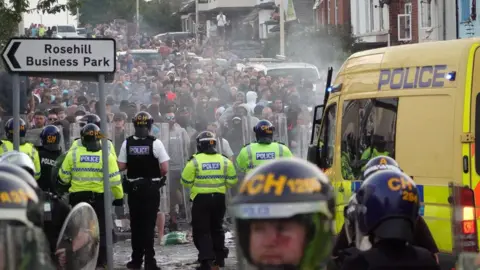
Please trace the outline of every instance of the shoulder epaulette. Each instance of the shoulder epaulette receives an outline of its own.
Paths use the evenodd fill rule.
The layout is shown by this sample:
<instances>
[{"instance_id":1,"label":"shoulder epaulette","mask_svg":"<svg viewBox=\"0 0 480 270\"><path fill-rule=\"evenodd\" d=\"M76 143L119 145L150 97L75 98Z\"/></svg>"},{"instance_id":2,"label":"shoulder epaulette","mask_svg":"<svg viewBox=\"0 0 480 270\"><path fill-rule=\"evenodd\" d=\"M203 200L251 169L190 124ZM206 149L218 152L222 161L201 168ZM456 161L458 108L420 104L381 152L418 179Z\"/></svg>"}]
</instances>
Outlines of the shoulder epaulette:
<instances>
[{"instance_id":1,"label":"shoulder epaulette","mask_svg":"<svg viewBox=\"0 0 480 270\"><path fill-rule=\"evenodd\" d=\"M188 161L192 160L195 156L195 154L191 155L193 156L190 156L188 160L186 161Z\"/></svg>"},{"instance_id":2,"label":"shoulder epaulette","mask_svg":"<svg viewBox=\"0 0 480 270\"><path fill-rule=\"evenodd\" d=\"M251 144L252 143L247 143L243 146L245 147Z\"/></svg>"},{"instance_id":3,"label":"shoulder epaulette","mask_svg":"<svg viewBox=\"0 0 480 270\"><path fill-rule=\"evenodd\" d=\"M276 141L276 143L283 145L287 146L286 145L286 144L282 142Z\"/></svg>"},{"instance_id":4,"label":"shoulder epaulette","mask_svg":"<svg viewBox=\"0 0 480 270\"><path fill-rule=\"evenodd\" d=\"M222 156L228 159L230 158L224 154L221 154Z\"/></svg>"}]
</instances>

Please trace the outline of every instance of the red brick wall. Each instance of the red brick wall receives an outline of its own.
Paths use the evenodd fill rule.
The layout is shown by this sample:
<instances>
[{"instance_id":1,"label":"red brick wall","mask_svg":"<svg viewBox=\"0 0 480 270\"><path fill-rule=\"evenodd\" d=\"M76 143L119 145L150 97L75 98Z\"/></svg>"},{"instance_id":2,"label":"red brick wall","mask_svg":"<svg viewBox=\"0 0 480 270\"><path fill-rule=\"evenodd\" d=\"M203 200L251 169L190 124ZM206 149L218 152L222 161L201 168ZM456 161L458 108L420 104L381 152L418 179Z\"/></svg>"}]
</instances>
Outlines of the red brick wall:
<instances>
[{"instance_id":1,"label":"red brick wall","mask_svg":"<svg viewBox=\"0 0 480 270\"><path fill-rule=\"evenodd\" d=\"M317 25L322 25L322 15L325 23L333 25L335 24L335 0L330 0L330 20L331 21L327 22L328 15L327 17L328 7L328 0L324 0L317 9ZM350 0L337 0L338 10L337 16L337 21L339 25L350 23Z\"/></svg>"},{"instance_id":2,"label":"red brick wall","mask_svg":"<svg viewBox=\"0 0 480 270\"><path fill-rule=\"evenodd\" d=\"M418 43L418 24L419 26L418 17L418 0L399 0L397 1L391 1L389 9L391 41L391 44L394 45L412 43ZM412 3L412 11L411 15L412 25L412 41L408 42L404 41L398 41L398 14L405 14L405 3Z\"/></svg>"}]
</instances>

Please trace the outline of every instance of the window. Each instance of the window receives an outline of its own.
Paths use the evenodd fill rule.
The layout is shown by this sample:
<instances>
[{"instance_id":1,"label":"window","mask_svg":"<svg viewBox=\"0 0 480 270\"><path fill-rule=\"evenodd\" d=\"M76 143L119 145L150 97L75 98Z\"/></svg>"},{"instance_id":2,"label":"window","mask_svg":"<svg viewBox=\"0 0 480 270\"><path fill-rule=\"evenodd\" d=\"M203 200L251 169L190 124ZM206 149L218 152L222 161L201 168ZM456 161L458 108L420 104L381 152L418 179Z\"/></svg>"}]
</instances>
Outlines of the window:
<instances>
[{"instance_id":1,"label":"window","mask_svg":"<svg viewBox=\"0 0 480 270\"><path fill-rule=\"evenodd\" d=\"M339 24L338 23L338 1L340 0L335 0L335 25Z\"/></svg>"},{"instance_id":2,"label":"window","mask_svg":"<svg viewBox=\"0 0 480 270\"><path fill-rule=\"evenodd\" d=\"M412 31L411 18L411 14L399 14L397 17L398 36L398 40L401 41L411 41L412 39Z\"/></svg>"},{"instance_id":3,"label":"window","mask_svg":"<svg viewBox=\"0 0 480 270\"><path fill-rule=\"evenodd\" d=\"M432 14L431 10L432 6L431 3L432 0L420 0L421 16L421 28L427 28L432 27Z\"/></svg>"},{"instance_id":4,"label":"window","mask_svg":"<svg viewBox=\"0 0 480 270\"><path fill-rule=\"evenodd\" d=\"M381 155L395 156L395 136L398 102L398 98L383 98L381 99L366 99L345 101L343 111L341 138L341 147L342 175L345 180L355 180L359 179L367 162L372 158Z\"/></svg>"},{"instance_id":5,"label":"window","mask_svg":"<svg viewBox=\"0 0 480 270\"><path fill-rule=\"evenodd\" d=\"M320 158L324 161L322 165L322 169L327 169L332 167L334 158L335 140L336 119L336 115L337 105L332 103L326 110L324 117L323 123L321 128L319 142L319 146L321 153Z\"/></svg>"}]
</instances>

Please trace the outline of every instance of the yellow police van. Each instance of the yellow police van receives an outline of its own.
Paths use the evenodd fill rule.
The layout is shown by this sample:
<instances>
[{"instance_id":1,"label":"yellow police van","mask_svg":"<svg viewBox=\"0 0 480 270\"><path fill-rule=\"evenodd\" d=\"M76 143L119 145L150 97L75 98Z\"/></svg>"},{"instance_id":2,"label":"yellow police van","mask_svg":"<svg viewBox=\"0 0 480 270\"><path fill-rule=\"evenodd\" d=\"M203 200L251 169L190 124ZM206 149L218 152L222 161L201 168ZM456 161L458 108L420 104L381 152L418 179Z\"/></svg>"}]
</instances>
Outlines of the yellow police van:
<instances>
[{"instance_id":1,"label":"yellow police van","mask_svg":"<svg viewBox=\"0 0 480 270\"><path fill-rule=\"evenodd\" d=\"M339 71L332 85L328 88L329 96L325 104L315 107L314 129L308 159L316 164L328 174L336 190L337 197L336 230L340 229L343 223L344 205L361 184L358 180L367 161L377 155L389 155L398 161L402 169L414 179L418 186L421 205L420 214L426 221L441 252L439 256L443 265L451 265L454 254L465 251L477 251L480 208L475 207L480 204L480 159L475 159L475 153L480 145L476 140L480 135L480 124L476 126L476 118L480 119L480 39L464 39L397 46L358 52L348 58Z\"/></svg>"}]
</instances>

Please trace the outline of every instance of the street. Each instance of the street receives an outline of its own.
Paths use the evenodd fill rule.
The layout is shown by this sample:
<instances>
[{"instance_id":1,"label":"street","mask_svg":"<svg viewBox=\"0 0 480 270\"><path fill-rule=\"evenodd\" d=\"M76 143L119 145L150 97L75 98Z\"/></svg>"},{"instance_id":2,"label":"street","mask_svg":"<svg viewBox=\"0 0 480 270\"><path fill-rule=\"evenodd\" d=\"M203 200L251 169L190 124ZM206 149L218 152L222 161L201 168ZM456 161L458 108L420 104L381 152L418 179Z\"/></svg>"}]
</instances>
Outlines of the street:
<instances>
[{"instance_id":1,"label":"street","mask_svg":"<svg viewBox=\"0 0 480 270\"><path fill-rule=\"evenodd\" d=\"M197 258L197 251L193 243L191 243L180 245L160 246L158 239L155 239L155 247L157 264L164 270L185 269L195 269L196 264L193 264ZM127 269L125 266L130 259L131 252L130 239L117 242L114 246L114 269ZM235 269L236 257L235 247L232 240L226 240L226 245L230 251L229 256L226 260L226 267L223 269Z\"/></svg>"}]
</instances>

